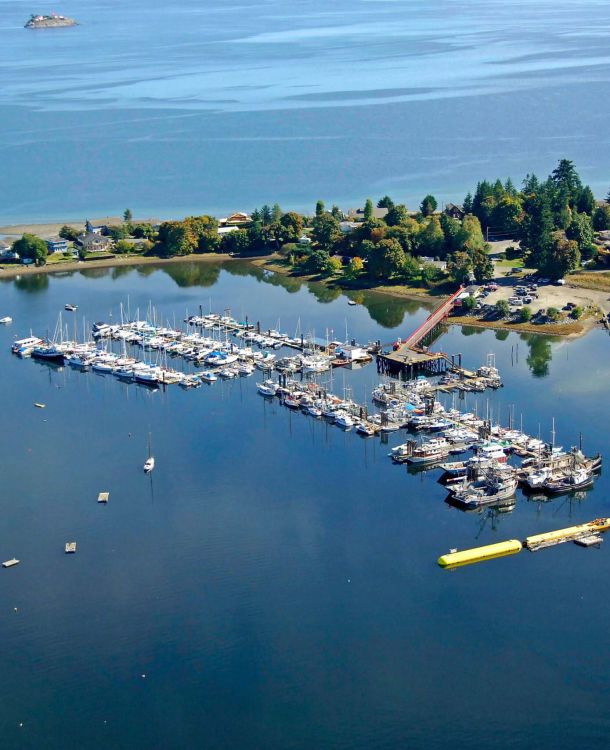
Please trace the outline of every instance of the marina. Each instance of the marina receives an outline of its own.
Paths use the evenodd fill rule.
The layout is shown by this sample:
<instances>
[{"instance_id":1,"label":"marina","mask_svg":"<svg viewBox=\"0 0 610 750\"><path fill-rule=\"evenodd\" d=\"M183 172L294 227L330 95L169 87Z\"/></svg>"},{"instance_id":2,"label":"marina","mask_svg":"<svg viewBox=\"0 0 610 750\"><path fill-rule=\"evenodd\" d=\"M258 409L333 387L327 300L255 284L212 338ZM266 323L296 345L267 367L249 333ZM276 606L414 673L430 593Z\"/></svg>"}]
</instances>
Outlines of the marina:
<instances>
[{"instance_id":1,"label":"marina","mask_svg":"<svg viewBox=\"0 0 610 750\"><path fill-rule=\"evenodd\" d=\"M447 486L446 503L466 513L490 508L514 510L517 487L545 498L590 490L603 462L600 454L588 458L579 446L566 451L555 443L554 418L549 442L532 436L514 424L514 410L509 411L509 424L504 426L490 415L488 401L485 415L460 409L456 396L498 389L503 385L493 352L487 354L485 364L470 372L445 355L438 355L451 366L428 377L411 368L380 381L371 391L369 400L357 402L343 377L343 395L337 395L333 373L337 368L364 367L376 356L384 358L380 342L364 346L330 339L329 327L324 341L298 333L291 337L277 328L261 331L261 323L238 322L227 309L223 312L185 316L182 326L158 323L156 309L150 302L147 319L131 319L120 304L120 323L94 322L88 335L83 320L83 341L78 341L76 325L72 341L59 314L53 338L32 337L18 340L11 346L12 353L57 367L65 365L80 372L115 377L123 383L154 389L179 385L188 390L261 373L255 389L262 398L276 400L284 408L366 438L380 437L382 441L401 430L414 436L393 447L388 454L394 464L407 464L409 472L441 470L440 481ZM460 290L432 312L398 350L404 362L421 342L441 325ZM147 458L142 467L147 475L156 468L149 433Z\"/></svg>"},{"instance_id":2,"label":"marina","mask_svg":"<svg viewBox=\"0 0 610 750\"><path fill-rule=\"evenodd\" d=\"M535 653L512 651L510 656L539 670L543 691L552 696L559 672L545 668L558 645L543 627L549 616L566 619L566 642L574 618L588 642L602 636L605 603L586 595L582 584L603 564L610 547L580 549L574 544L462 566L447 575L434 562L442 550L470 549L574 526L606 515L607 472L598 473L591 488L558 496L525 487L519 475L529 469L570 469L572 445L588 460L605 451L604 399L592 398L579 374L585 369L607 371L602 336L563 345L512 335L502 342L492 331L467 335L455 326L429 348L459 353L471 372L494 363L504 387L467 390L441 382L446 378L467 386L475 381L452 373L403 379L378 373L374 362L310 373L254 368L250 376L223 377L219 371L239 364L211 365L125 342L127 357L188 375L204 372L217 379L187 388L176 382L152 386L116 374L12 354L13 338L53 339L55 319L67 300L78 305L78 313L64 313L63 341L86 343L92 333L91 321L120 325L120 301L146 312L151 297L158 315L140 315L148 323L225 343L225 332L188 325L186 310L211 309L221 315L238 300L269 327L294 339L300 317L305 341L314 329L330 341L391 342L416 329L430 312L416 308L376 321L377 307L348 306L344 297L318 304L307 286L297 293L222 271L213 288L180 287L161 269L147 275L49 278L49 288L32 292L5 282L6 310L18 324L0 329L5 389L0 389L5 428L0 443L6 457L2 544L6 557L22 560L5 578L8 617L1 618L0 630L6 650L47 659L56 676L53 696L31 679L18 720L38 712L26 706L47 697L57 722L86 748L91 722L109 720L101 745L118 746L133 730L119 707L136 699L148 713L159 697L170 706L177 682L191 684L196 705L211 707L220 684L238 694L246 677L265 700L298 709L285 680L258 680L272 657L313 708L357 701L349 688L382 669L401 690L386 692L387 679L371 684L383 704L389 696L404 717L420 722L438 714L438 691L448 671L458 674L468 692L481 689L485 681L469 668L473 648L487 664L498 658L497 641L522 634L524 609L534 630ZM469 509L446 502L466 470L469 483L483 480L486 463L502 463L517 472L519 484L513 497ZM395 461L388 454L408 442L451 451L438 463ZM321 648L344 649L350 664L330 692L320 687L328 677L320 659ZM251 344L229 333L228 344L285 359L303 355L298 349ZM413 709L414 670L434 671L422 711ZM108 335L93 342L100 353L123 356L123 340ZM2 666L13 685L21 679L21 665L7 658ZM330 421L315 400L335 401L343 412ZM136 745L159 745L154 733L138 728ZM446 709L453 727L468 708L458 697L459 706ZM144 475L149 433L156 468ZM422 627L440 652L423 654ZM251 664L240 652L243 643L262 658ZM328 745L324 734L308 735L308 744ZM384 644L367 641L373 621ZM77 540L77 554L64 554L65 542ZM528 689L520 673L509 689ZM545 355L549 375L535 376ZM353 743L375 746L366 732ZM113 502L97 503L99 493L109 492ZM271 397L258 392L271 379ZM231 317L246 322L240 306ZM68 707L61 715L54 694ZM163 733L162 745L172 747L172 738Z\"/></svg>"}]
</instances>

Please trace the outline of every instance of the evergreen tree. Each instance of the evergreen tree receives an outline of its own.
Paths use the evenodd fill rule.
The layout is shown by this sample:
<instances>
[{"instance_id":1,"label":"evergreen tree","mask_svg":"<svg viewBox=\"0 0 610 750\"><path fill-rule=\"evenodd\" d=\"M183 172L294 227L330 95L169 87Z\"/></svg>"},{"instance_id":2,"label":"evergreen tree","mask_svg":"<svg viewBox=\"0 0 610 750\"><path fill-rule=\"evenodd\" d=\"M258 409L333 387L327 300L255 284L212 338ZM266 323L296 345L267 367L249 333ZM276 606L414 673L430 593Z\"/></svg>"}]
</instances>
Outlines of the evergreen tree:
<instances>
[{"instance_id":1,"label":"evergreen tree","mask_svg":"<svg viewBox=\"0 0 610 750\"><path fill-rule=\"evenodd\" d=\"M387 195L386 195L379 200L377 204L378 209L379 208L387 208L389 211L394 205L394 203L392 199Z\"/></svg>"},{"instance_id":2,"label":"evergreen tree","mask_svg":"<svg viewBox=\"0 0 610 750\"><path fill-rule=\"evenodd\" d=\"M552 243L553 219L548 195L544 191L537 194L533 194L527 197L524 202L525 213L519 233L522 247L529 256L528 262L534 267L538 269L544 268L547 262L548 256Z\"/></svg>"},{"instance_id":3,"label":"evergreen tree","mask_svg":"<svg viewBox=\"0 0 610 750\"><path fill-rule=\"evenodd\" d=\"M374 217L374 209L372 199L368 198L365 203L364 210L364 221L371 221Z\"/></svg>"},{"instance_id":4,"label":"evergreen tree","mask_svg":"<svg viewBox=\"0 0 610 750\"><path fill-rule=\"evenodd\" d=\"M316 218L320 216L324 213L325 209L325 205L323 200L318 200L316 204L315 211Z\"/></svg>"},{"instance_id":5,"label":"evergreen tree","mask_svg":"<svg viewBox=\"0 0 610 750\"><path fill-rule=\"evenodd\" d=\"M584 213L591 216L595 210L596 206L595 198L591 188L587 185L581 190L577 200L577 211L580 213Z\"/></svg>"},{"instance_id":6,"label":"evergreen tree","mask_svg":"<svg viewBox=\"0 0 610 750\"><path fill-rule=\"evenodd\" d=\"M429 194L424 197L420 206L420 210L422 214L426 217L431 216L436 210L438 205L436 199L431 195Z\"/></svg>"},{"instance_id":7,"label":"evergreen tree","mask_svg":"<svg viewBox=\"0 0 610 750\"><path fill-rule=\"evenodd\" d=\"M563 192L567 195L571 205L573 205L582 188L582 184L573 162L567 159L561 159L556 167L551 174L551 178L557 189Z\"/></svg>"},{"instance_id":8,"label":"evergreen tree","mask_svg":"<svg viewBox=\"0 0 610 750\"><path fill-rule=\"evenodd\" d=\"M472 196L470 192L468 192L463 202L463 206L462 207L465 214L471 214L473 211L473 200Z\"/></svg>"}]
</instances>

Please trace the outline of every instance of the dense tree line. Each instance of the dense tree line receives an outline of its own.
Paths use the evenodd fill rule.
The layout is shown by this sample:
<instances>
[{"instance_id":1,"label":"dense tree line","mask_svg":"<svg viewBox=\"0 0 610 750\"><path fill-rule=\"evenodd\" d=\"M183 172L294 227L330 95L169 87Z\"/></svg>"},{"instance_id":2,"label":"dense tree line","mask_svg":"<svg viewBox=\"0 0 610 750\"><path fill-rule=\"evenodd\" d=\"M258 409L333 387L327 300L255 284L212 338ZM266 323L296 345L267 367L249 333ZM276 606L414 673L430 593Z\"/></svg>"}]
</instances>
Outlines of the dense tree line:
<instances>
[{"instance_id":1,"label":"dense tree line","mask_svg":"<svg viewBox=\"0 0 610 750\"><path fill-rule=\"evenodd\" d=\"M474 192L465 197L461 212L440 212L434 195L426 195L414 212L386 195L375 204L369 198L357 220L345 216L336 205L327 210L323 201L317 201L312 217L284 210L277 204L253 210L249 221L229 232L219 233L219 222L212 216L191 216L181 221L164 221L156 232L150 224L134 224L131 210L124 211L124 223L107 228L118 252L128 252L134 248L132 237L146 242L138 248L165 257L214 252L240 255L279 252L297 269L310 274L333 275L341 273L350 281L364 275L375 281L392 280L429 285L446 276L427 259L446 260L448 276L462 284L471 279L481 282L494 277L485 236L510 238L519 243L525 262L550 278L559 278L578 267L582 258L589 258L595 252L594 232L610 229L610 193L605 204L598 204L589 186L584 185L571 160L562 159L544 182L535 175L527 175L519 190L510 180L478 183ZM20 255L44 262L45 248L28 236L19 241ZM79 234L75 228L64 226L59 235L74 241Z\"/></svg>"}]
</instances>

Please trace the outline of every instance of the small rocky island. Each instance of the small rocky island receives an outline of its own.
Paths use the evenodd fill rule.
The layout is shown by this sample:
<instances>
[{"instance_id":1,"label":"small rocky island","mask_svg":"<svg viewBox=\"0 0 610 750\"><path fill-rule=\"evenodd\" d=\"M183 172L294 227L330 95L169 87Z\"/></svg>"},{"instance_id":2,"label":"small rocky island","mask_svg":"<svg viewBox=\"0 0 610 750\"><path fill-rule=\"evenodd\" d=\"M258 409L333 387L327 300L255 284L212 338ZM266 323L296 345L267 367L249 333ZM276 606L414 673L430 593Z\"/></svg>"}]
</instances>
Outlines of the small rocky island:
<instances>
[{"instance_id":1,"label":"small rocky island","mask_svg":"<svg viewBox=\"0 0 610 750\"><path fill-rule=\"evenodd\" d=\"M32 14L32 15L25 25L25 28L48 28L72 26L78 25L76 20L57 14L45 15Z\"/></svg>"}]
</instances>

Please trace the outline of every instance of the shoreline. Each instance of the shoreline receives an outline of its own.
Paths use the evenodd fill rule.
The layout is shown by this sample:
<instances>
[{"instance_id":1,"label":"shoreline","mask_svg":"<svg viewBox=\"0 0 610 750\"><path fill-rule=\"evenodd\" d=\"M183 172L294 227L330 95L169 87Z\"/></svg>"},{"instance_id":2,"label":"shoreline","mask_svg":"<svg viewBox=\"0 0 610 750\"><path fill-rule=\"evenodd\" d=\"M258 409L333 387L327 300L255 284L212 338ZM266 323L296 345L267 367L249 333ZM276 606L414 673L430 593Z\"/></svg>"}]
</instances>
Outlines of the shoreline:
<instances>
[{"instance_id":1,"label":"shoreline","mask_svg":"<svg viewBox=\"0 0 610 750\"><path fill-rule=\"evenodd\" d=\"M216 253L209 253L205 254L196 254L185 256L178 256L170 258L162 258L154 256L130 255L123 257L102 258L98 260L76 261L70 261L47 264L43 266L24 266L17 264L4 266L0 272L0 280L27 275L60 273L65 272L81 271L90 268L106 268L154 264L161 265L183 262L213 262L224 263L238 261L249 261L249 258L232 256Z\"/></svg>"},{"instance_id":2,"label":"shoreline","mask_svg":"<svg viewBox=\"0 0 610 750\"><path fill-rule=\"evenodd\" d=\"M170 265L178 263L217 263L222 265L237 262L247 263L258 269L265 270L302 281L322 284L328 287L340 289L343 294L350 299L359 293L372 294L436 305L448 297L444 294L434 293L434 290L386 286L360 286L344 285L338 280L321 278L315 275L302 275L294 274L277 262L281 258L277 253L261 256L234 256L217 253L207 253L166 258L136 255L80 261L68 261L36 266L7 265L0 269L0 280L40 274L54 274L69 273L91 269L126 267L145 265ZM485 329L550 336L569 339L580 338L593 330L600 321L593 317L567 323L536 325L529 323L510 323L499 321L483 321L471 316L450 316L444 321L447 326L455 325L470 326ZM363 301L356 300L359 305L364 305Z\"/></svg>"}]
</instances>

